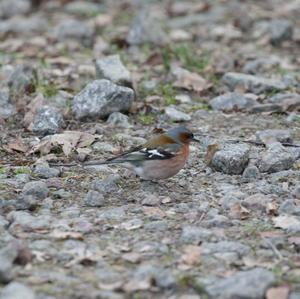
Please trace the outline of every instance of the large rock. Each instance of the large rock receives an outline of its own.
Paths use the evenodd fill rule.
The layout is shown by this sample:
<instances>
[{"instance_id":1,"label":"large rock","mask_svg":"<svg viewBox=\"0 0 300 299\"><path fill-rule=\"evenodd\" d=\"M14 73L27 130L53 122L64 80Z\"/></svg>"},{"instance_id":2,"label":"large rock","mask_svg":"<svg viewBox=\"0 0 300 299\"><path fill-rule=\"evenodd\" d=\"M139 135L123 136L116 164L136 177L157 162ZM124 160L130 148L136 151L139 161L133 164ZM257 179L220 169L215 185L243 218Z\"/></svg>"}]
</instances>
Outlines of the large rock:
<instances>
[{"instance_id":1,"label":"large rock","mask_svg":"<svg viewBox=\"0 0 300 299\"><path fill-rule=\"evenodd\" d=\"M0 18L9 18L15 15L22 14L30 13L31 5L29 0L3 0L1 1L0 2Z\"/></svg>"},{"instance_id":2,"label":"large rock","mask_svg":"<svg viewBox=\"0 0 300 299\"><path fill-rule=\"evenodd\" d=\"M270 173L277 172L285 170L290 169L295 161L296 157L286 148L282 146L279 142L275 142L269 145L267 151L263 154L261 159L259 163L259 168L260 172L266 172Z\"/></svg>"},{"instance_id":3,"label":"large rock","mask_svg":"<svg viewBox=\"0 0 300 299\"><path fill-rule=\"evenodd\" d=\"M11 283L4 287L1 292L0 295L0 299L35 299L36 297L33 291L27 286L21 283L17 282L11 282Z\"/></svg>"},{"instance_id":4,"label":"large rock","mask_svg":"<svg viewBox=\"0 0 300 299\"><path fill-rule=\"evenodd\" d=\"M45 199L47 196L49 191L47 186L45 182L41 181L32 181L27 183L26 183L23 188L22 193L25 195L31 195L38 199Z\"/></svg>"},{"instance_id":5,"label":"large rock","mask_svg":"<svg viewBox=\"0 0 300 299\"><path fill-rule=\"evenodd\" d=\"M127 42L131 45L140 45L146 43L152 43L156 45L160 45L165 44L167 40L167 36L160 25L158 21L153 18L147 11L143 11L138 15L136 16L131 25L129 32L127 36Z\"/></svg>"},{"instance_id":6,"label":"large rock","mask_svg":"<svg viewBox=\"0 0 300 299\"><path fill-rule=\"evenodd\" d=\"M114 112L123 111L128 111L134 99L134 92L131 88L119 86L108 80L103 79L101 80L96 80L89 84L78 94L74 97L73 104L73 111L77 119L94 118L103 118L109 115Z\"/></svg>"},{"instance_id":7,"label":"large rock","mask_svg":"<svg viewBox=\"0 0 300 299\"><path fill-rule=\"evenodd\" d=\"M13 263L15 259L16 259L18 254L16 246L15 247L13 243L11 243L4 247L0 250L0 282L3 283L7 283L12 280L13 276Z\"/></svg>"},{"instance_id":8,"label":"large rock","mask_svg":"<svg viewBox=\"0 0 300 299\"><path fill-rule=\"evenodd\" d=\"M34 117L32 128L32 131L37 134L44 136L50 134L54 134L59 132L62 127L64 123L63 117L61 113L56 108L49 106L42 106L37 112Z\"/></svg>"},{"instance_id":9,"label":"large rock","mask_svg":"<svg viewBox=\"0 0 300 299\"><path fill-rule=\"evenodd\" d=\"M234 92L230 92L216 97L212 99L209 103L213 110L227 111L231 111L235 109L240 110L246 109L253 106L257 104L255 100L248 98L240 94Z\"/></svg>"},{"instance_id":10,"label":"large rock","mask_svg":"<svg viewBox=\"0 0 300 299\"><path fill-rule=\"evenodd\" d=\"M165 112L169 119L176 122L190 121L191 120L191 116L179 110L173 106L169 106L165 108Z\"/></svg>"},{"instance_id":11,"label":"large rock","mask_svg":"<svg viewBox=\"0 0 300 299\"><path fill-rule=\"evenodd\" d=\"M281 45L281 43L287 40L291 40L293 36L293 30L294 32L293 23L289 20L281 19L277 20L273 20L269 23L269 27L270 41L272 44L276 46Z\"/></svg>"},{"instance_id":12,"label":"large rock","mask_svg":"<svg viewBox=\"0 0 300 299\"><path fill-rule=\"evenodd\" d=\"M248 164L249 158L249 153L250 149L248 145L242 144L230 144L232 145L227 145L222 149L216 152L213 157L211 162L211 166L214 170L222 172L228 174L242 174L244 170Z\"/></svg>"},{"instance_id":13,"label":"large rock","mask_svg":"<svg viewBox=\"0 0 300 299\"><path fill-rule=\"evenodd\" d=\"M261 142L263 142L267 140L272 138L274 140L285 143L291 143L293 142L290 131L289 130L273 129L266 129L268 130L257 131L256 134L256 141Z\"/></svg>"},{"instance_id":14,"label":"large rock","mask_svg":"<svg viewBox=\"0 0 300 299\"><path fill-rule=\"evenodd\" d=\"M218 280L212 285L206 288L207 291L210 297L216 299L231 299L235 298L252 299L263 299L266 291L269 286L273 284L276 280L273 273L265 269L261 268L256 268L251 270L245 271L241 271L228 278Z\"/></svg>"},{"instance_id":15,"label":"large rock","mask_svg":"<svg viewBox=\"0 0 300 299\"><path fill-rule=\"evenodd\" d=\"M0 36L5 35L10 33L17 34L22 34L22 37L27 36L32 36L33 33L41 33L47 30L48 26L48 22L47 22L46 18L36 15L37 16L25 17L20 17L20 16L8 19L0 22Z\"/></svg>"},{"instance_id":16,"label":"large rock","mask_svg":"<svg viewBox=\"0 0 300 299\"><path fill-rule=\"evenodd\" d=\"M265 92L277 90L283 90L287 88L287 86L284 82L277 80L266 78L241 73L229 72L230 73L226 73L222 78L222 81L232 90L236 89L236 88L240 87L253 93L258 94Z\"/></svg>"},{"instance_id":17,"label":"large rock","mask_svg":"<svg viewBox=\"0 0 300 299\"><path fill-rule=\"evenodd\" d=\"M16 113L16 109L15 106L10 103L10 98L8 92L4 91L0 91L0 118L7 119Z\"/></svg>"},{"instance_id":18,"label":"large rock","mask_svg":"<svg viewBox=\"0 0 300 299\"><path fill-rule=\"evenodd\" d=\"M253 74L264 73L271 70L272 69L277 66L280 65L280 59L277 57L260 57L262 58L257 58L253 60L249 61L244 65L243 70L246 73Z\"/></svg>"},{"instance_id":19,"label":"large rock","mask_svg":"<svg viewBox=\"0 0 300 299\"><path fill-rule=\"evenodd\" d=\"M24 93L33 92L35 88L35 84L37 76L36 71L36 70L29 65L21 65L17 67L16 67L12 74L11 75L8 82L8 85L12 94L20 96Z\"/></svg>"},{"instance_id":20,"label":"large rock","mask_svg":"<svg viewBox=\"0 0 300 299\"><path fill-rule=\"evenodd\" d=\"M120 55L112 55L110 56L96 60L96 73L97 79L107 79L117 84L128 86L132 86L132 82L130 73L125 67L120 59Z\"/></svg>"},{"instance_id":21,"label":"large rock","mask_svg":"<svg viewBox=\"0 0 300 299\"><path fill-rule=\"evenodd\" d=\"M86 23L82 21L74 20L70 19L66 19L59 24L54 28L54 34L57 39L61 41L65 41L67 39L73 39L77 40L82 43L86 46L91 46L93 41L94 33L94 28Z\"/></svg>"}]
</instances>

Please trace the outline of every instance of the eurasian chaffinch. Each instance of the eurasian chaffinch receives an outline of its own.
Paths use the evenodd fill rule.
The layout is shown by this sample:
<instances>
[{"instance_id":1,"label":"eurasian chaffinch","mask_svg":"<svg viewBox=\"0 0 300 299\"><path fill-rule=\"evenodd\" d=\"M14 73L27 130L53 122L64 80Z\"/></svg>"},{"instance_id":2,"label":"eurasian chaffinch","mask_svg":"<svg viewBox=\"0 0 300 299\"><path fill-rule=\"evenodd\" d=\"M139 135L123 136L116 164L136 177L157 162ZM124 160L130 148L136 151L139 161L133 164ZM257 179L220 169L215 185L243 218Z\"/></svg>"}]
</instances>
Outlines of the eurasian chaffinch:
<instances>
[{"instance_id":1,"label":"eurasian chaffinch","mask_svg":"<svg viewBox=\"0 0 300 299\"><path fill-rule=\"evenodd\" d=\"M191 141L199 142L199 140L195 139L193 133L183 126L180 126L175 128L171 129L164 133L154 136L146 143L120 155L109 159L103 162L98 162L92 161L84 163L84 165L115 164L120 164L129 169L134 171L140 178L147 180L152 180L165 179L173 176L179 172L184 167L189 155L189 145Z\"/></svg>"}]
</instances>

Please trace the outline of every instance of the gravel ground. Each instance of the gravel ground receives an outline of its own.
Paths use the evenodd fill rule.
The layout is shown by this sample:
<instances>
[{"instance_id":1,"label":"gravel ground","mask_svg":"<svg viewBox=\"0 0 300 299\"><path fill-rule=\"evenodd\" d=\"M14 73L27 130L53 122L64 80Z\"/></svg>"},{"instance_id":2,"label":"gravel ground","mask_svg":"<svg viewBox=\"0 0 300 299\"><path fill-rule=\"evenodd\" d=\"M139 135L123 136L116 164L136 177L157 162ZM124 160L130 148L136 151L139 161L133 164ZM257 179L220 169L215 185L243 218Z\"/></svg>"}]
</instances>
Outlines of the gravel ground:
<instances>
[{"instance_id":1,"label":"gravel ground","mask_svg":"<svg viewBox=\"0 0 300 299\"><path fill-rule=\"evenodd\" d=\"M300 150L300 68L300 1L247 1L229 0L207 1L76 1L60 0L54 1L0 0L0 286L0 299L151 299L219 299L300 299ZM193 131L201 143L191 145L191 154L186 166L175 177L159 182L142 181L118 166L98 166L80 167L78 162L107 158L144 142L159 129L167 129L184 124ZM71 163L76 162L75 166L52 167L52 163Z\"/></svg>"}]
</instances>

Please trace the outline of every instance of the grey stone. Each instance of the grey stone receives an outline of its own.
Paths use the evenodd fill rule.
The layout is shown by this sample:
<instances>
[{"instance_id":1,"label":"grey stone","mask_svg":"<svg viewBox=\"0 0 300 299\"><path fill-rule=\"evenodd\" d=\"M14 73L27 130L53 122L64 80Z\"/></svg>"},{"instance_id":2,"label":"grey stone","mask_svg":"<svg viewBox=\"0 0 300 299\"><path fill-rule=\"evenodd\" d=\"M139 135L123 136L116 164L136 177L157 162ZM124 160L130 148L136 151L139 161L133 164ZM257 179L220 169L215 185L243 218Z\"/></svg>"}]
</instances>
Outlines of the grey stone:
<instances>
[{"instance_id":1,"label":"grey stone","mask_svg":"<svg viewBox=\"0 0 300 299\"><path fill-rule=\"evenodd\" d=\"M31 195L21 195L16 202L15 206L17 210L33 210L37 207L38 203L37 199L35 196Z\"/></svg>"},{"instance_id":2,"label":"grey stone","mask_svg":"<svg viewBox=\"0 0 300 299\"><path fill-rule=\"evenodd\" d=\"M181 234L180 241L184 243L191 243L197 245L203 242L203 241L207 241L212 237L213 233L209 230L205 228L196 226L184 226Z\"/></svg>"},{"instance_id":3,"label":"grey stone","mask_svg":"<svg viewBox=\"0 0 300 299\"><path fill-rule=\"evenodd\" d=\"M259 211L266 210L267 206L268 203L273 201L273 198L272 198L267 195L262 194L260 193L256 193L246 198L242 201L242 205L249 209L256 210L254 211Z\"/></svg>"},{"instance_id":4,"label":"grey stone","mask_svg":"<svg viewBox=\"0 0 300 299\"><path fill-rule=\"evenodd\" d=\"M211 243L204 242L201 247L201 250L203 254L209 255L217 253L233 252L238 254L240 257L248 255L251 251L250 247L243 244L239 242L233 241L219 241L221 242Z\"/></svg>"},{"instance_id":5,"label":"grey stone","mask_svg":"<svg viewBox=\"0 0 300 299\"><path fill-rule=\"evenodd\" d=\"M103 194L93 190L90 190L86 195L84 199L84 204L89 207L99 207L104 206L106 201L105 200Z\"/></svg>"},{"instance_id":6,"label":"grey stone","mask_svg":"<svg viewBox=\"0 0 300 299\"><path fill-rule=\"evenodd\" d=\"M0 282L2 283L6 283L10 282L13 278L14 274L13 273L13 263L16 258L17 258L18 254L17 248L13 242L11 242L0 250Z\"/></svg>"},{"instance_id":7,"label":"grey stone","mask_svg":"<svg viewBox=\"0 0 300 299\"><path fill-rule=\"evenodd\" d=\"M18 229L20 226L23 230L27 231L43 229L48 229L50 224L50 216L43 215L37 216L33 216L29 213L24 211L14 211L8 214L8 219L11 223L10 230L11 228L14 232L14 228Z\"/></svg>"},{"instance_id":8,"label":"grey stone","mask_svg":"<svg viewBox=\"0 0 300 299\"><path fill-rule=\"evenodd\" d=\"M300 299L300 290L298 293L297 291L295 292L293 291L289 293L289 295L288 299Z\"/></svg>"},{"instance_id":9,"label":"grey stone","mask_svg":"<svg viewBox=\"0 0 300 299\"><path fill-rule=\"evenodd\" d=\"M269 98L268 101L275 104L280 104L286 101L286 100L295 101L300 101L300 94L294 93L279 93Z\"/></svg>"},{"instance_id":10,"label":"grey stone","mask_svg":"<svg viewBox=\"0 0 300 299\"><path fill-rule=\"evenodd\" d=\"M26 0L4 0L0 1L0 19L3 18L9 18L15 15L24 14L26 14L30 12L31 6L30 1Z\"/></svg>"},{"instance_id":11,"label":"grey stone","mask_svg":"<svg viewBox=\"0 0 300 299\"><path fill-rule=\"evenodd\" d=\"M142 205L149 206L155 206L159 205L161 201L158 195L149 193L148 192L144 192L139 196L143 198L142 201Z\"/></svg>"},{"instance_id":12,"label":"grey stone","mask_svg":"<svg viewBox=\"0 0 300 299\"><path fill-rule=\"evenodd\" d=\"M11 93L19 96L25 93L34 91L34 85L37 77L35 69L28 65L21 65L17 67L16 67L9 79L8 84Z\"/></svg>"},{"instance_id":13,"label":"grey stone","mask_svg":"<svg viewBox=\"0 0 300 299\"><path fill-rule=\"evenodd\" d=\"M98 141L98 142L93 143L92 147L95 151L111 153L115 150L114 146L109 143L105 142Z\"/></svg>"},{"instance_id":14,"label":"grey stone","mask_svg":"<svg viewBox=\"0 0 300 299\"><path fill-rule=\"evenodd\" d=\"M10 103L10 100L9 93L5 91L0 91L0 117L4 119L7 119L16 114L16 110L15 106Z\"/></svg>"},{"instance_id":15,"label":"grey stone","mask_svg":"<svg viewBox=\"0 0 300 299\"><path fill-rule=\"evenodd\" d=\"M84 1L83 1L77 0L79 1L74 1L70 2L65 5L64 6L64 10L68 13L77 15L82 16L92 16L96 14L94 13L100 13L101 11L101 5L95 3Z\"/></svg>"},{"instance_id":16,"label":"grey stone","mask_svg":"<svg viewBox=\"0 0 300 299\"><path fill-rule=\"evenodd\" d=\"M279 207L278 211L280 215L293 215L300 216L300 206L295 204L294 199L288 199L281 203L281 204Z\"/></svg>"},{"instance_id":17,"label":"grey stone","mask_svg":"<svg viewBox=\"0 0 300 299\"><path fill-rule=\"evenodd\" d=\"M125 211L123 207L117 207L115 208L110 208L103 211L103 210L98 213L98 220L117 220L119 221L125 218L126 216L126 215Z\"/></svg>"},{"instance_id":18,"label":"grey stone","mask_svg":"<svg viewBox=\"0 0 300 299\"><path fill-rule=\"evenodd\" d=\"M243 173L243 178L248 179L256 179L259 175L259 169L254 165L250 165L246 167Z\"/></svg>"},{"instance_id":19,"label":"grey stone","mask_svg":"<svg viewBox=\"0 0 300 299\"><path fill-rule=\"evenodd\" d=\"M27 173L19 173L21 174L17 174L15 177L16 180L18 184L24 184L30 181L30 175Z\"/></svg>"},{"instance_id":20,"label":"grey stone","mask_svg":"<svg viewBox=\"0 0 300 299\"><path fill-rule=\"evenodd\" d=\"M265 269L261 268L256 268L246 271L240 271L228 278L221 279L217 281L212 285L207 287L206 289L208 293L212 298L219 299L231 299L235 298L252 299L263 299L266 291L268 287L272 285L276 280L273 273Z\"/></svg>"},{"instance_id":21,"label":"grey stone","mask_svg":"<svg viewBox=\"0 0 300 299\"><path fill-rule=\"evenodd\" d=\"M69 19L67 19L58 24L54 29L54 34L59 41L64 41L67 39L73 39L83 43L86 46L91 46L93 41L94 33L94 28L91 26L87 25L87 23L82 21Z\"/></svg>"},{"instance_id":22,"label":"grey stone","mask_svg":"<svg viewBox=\"0 0 300 299\"><path fill-rule=\"evenodd\" d=\"M140 45L146 43L152 43L156 45L164 45L167 41L167 36L160 25L158 21L153 18L147 11L143 10L140 14L136 16L131 25L127 37L127 42L131 45Z\"/></svg>"},{"instance_id":23,"label":"grey stone","mask_svg":"<svg viewBox=\"0 0 300 299\"><path fill-rule=\"evenodd\" d=\"M212 99L209 103L213 110L224 111L231 111L237 109L237 110L241 110L246 109L253 106L257 104L255 100L248 98L240 94L234 92L230 92L216 97Z\"/></svg>"},{"instance_id":24,"label":"grey stone","mask_svg":"<svg viewBox=\"0 0 300 299\"><path fill-rule=\"evenodd\" d=\"M295 198L300 199L300 184L296 185L292 193Z\"/></svg>"},{"instance_id":25,"label":"grey stone","mask_svg":"<svg viewBox=\"0 0 300 299\"><path fill-rule=\"evenodd\" d=\"M149 282L151 286L154 280L155 285L160 288L170 288L175 286L176 285L176 281L175 279L168 270L163 268L159 266L147 264L141 264L137 269L134 274L134 276L133 280L136 281L142 281Z\"/></svg>"},{"instance_id":26,"label":"grey stone","mask_svg":"<svg viewBox=\"0 0 300 299\"><path fill-rule=\"evenodd\" d=\"M31 195L37 198L38 199L43 199L47 197L49 192L48 188L45 182L41 181L31 181L33 182L29 182L24 185L22 192L25 195Z\"/></svg>"},{"instance_id":27,"label":"grey stone","mask_svg":"<svg viewBox=\"0 0 300 299\"><path fill-rule=\"evenodd\" d=\"M56 191L55 190L52 194L56 197L59 198L66 199L70 198L72 195L72 193L68 191L67 191L64 189L60 189Z\"/></svg>"},{"instance_id":28,"label":"grey stone","mask_svg":"<svg viewBox=\"0 0 300 299\"><path fill-rule=\"evenodd\" d=\"M115 191L117 191L119 188L117 184L120 180L120 176L118 175L112 174L102 180L97 179L93 181L92 186L93 189L101 193L107 193Z\"/></svg>"},{"instance_id":29,"label":"grey stone","mask_svg":"<svg viewBox=\"0 0 300 299\"><path fill-rule=\"evenodd\" d=\"M100 59L96 60L95 64L96 66L96 75L97 79L107 79L117 84L121 85L130 86L132 85L132 81L130 73L125 67L120 59L120 55L113 55Z\"/></svg>"},{"instance_id":30,"label":"grey stone","mask_svg":"<svg viewBox=\"0 0 300 299\"><path fill-rule=\"evenodd\" d=\"M168 229L168 225L167 221L163 220L159 220L157 221L153 221L145 224L144 226L145 230L152 232L166 232Z\"/></svg>"},{"instance_id":31,"label":"grey stone","mask_svg":"<svg viewBox=\"0 0 300 299\"><path fill-rule=\"evenodd\" d=\"M291 134L289 130L271 129L267 129L269 130L257 131L256 134L256 141L260 142L264 142L266 140L271 138L277 141L284 143L292 143L293 141Z\"/></svg>"},{"instance_id":32,"label":"grey stone","mask_svg":"<svg viewBox=\"0 0 300 299\"><path fill-rule=\"evenodd\" d=\"M203 221L203 223L206 227L210 228L213 227L224 228L232 226L232 222L229 219L229 218L223 215L214 215L211 219Z\"/></svg>"},{"instance_id":33,"label":"grey stone","mask_svg":"<svg viewBox=\"0 0 300 299\"><path fill-rule=\"evenodd\" d=\"M251 92L255 94L258 94L270 91L277 90L283 90L287 88L287 85L281 81L273 79L266 78L240 73L230 72L225 74L222 78L222 80L232 91L236 88L240 87Z\"/></svg>"},{"instance_id":34,"label":"grey stone","mask_svg":"<svg viewBox=\"0 0 300 299\"><path fill-rule=\"evenodd\" d=\"M130 127L129 118L128 116L123 114L119 112L114 112L110 114L107 120L107 124L108 124L115 127L128 128Z\"/></svg>"},{"instance_id":35,"label":"grey stone","mask_svg":"<svg viewBox=\"0 0 300 299\"><path fill-rule=\"evenodd\" d=\"M0 215L0 228L6 228L4 227L8 226L9 222L3 217L5 216Z\"/></svg>"},{"instance_id":36,"label":"grey stone","mask_svg":"<svg viewBox=\"0 0 300 299\"><path fill-rule=\"evenodd\" d=\"M228 174L242 174L244 170L248 164L249 158L249 153L250 149L248 145L242 144L233 144L231 145L227 145L222 149L215 153L212 159L211 166L214 170L222 172Z\"/></svg>"},{"instance_id":37,"label":"grey stone","mask_svg":"<svg viewBox=\"0 0 300 299\"><path fill-rule=\"evenodd\" d=\"M46 18L36 15L37 16L25 17L15 17L4 21L0 21L0 36L5 35L10 33L17 34L22 34L23 37L28 36L32 36L33 33L38 34L36 33L41 33L47 30L48 27L48 23Z\"/></svg>"},{"instance_id":38,"label":"grey stone","mask_svg":"<svg viewBox=\"0 0 300 299\"><path fill-rule=\"evenodd\" d=\"M269 71L280 64L280 59L276 57L261 57L263 58L258 58L253 60L246 63L243 68L243 72L251 74L255 74L262 73Z\"/></svg>"},{"instance_id":39,"label":"grey stone","mask_svg":"<svg viewBox=\"0 0 300 299\"><path fill-rule=\"evenodd\" d=\"M1 292L0 297L0 299L36 299L35 293L27 286L21 283L17 282L11 282L11 283L4 287Z\"/></svg>"},{"instance_id":40,"label":"grey stone","mask_svg":"<svg viewBox=\"0 0 300 299\"><path fill-rule=\"evenodd\" d=\"M179 110L173 106L169 106L165 108L165 112L169 119L176 122L180 122L189 121L191 120L191 116Z\"/></svg>"},{"instance_id":41,"label":"grey stone","mask_svg":"<svg viewBox=\"0 0 300 299\"><path fill-rule=\"evenodd\" d=\"M293 30L294 32L293 24L290 20L286 20L282 19L283 20L272 20L269 24L270 41L273 45L278 46L282 44L282 42L286 41L287 40L291 40L293 36Z\"/></svg>"},{"instance_id":42,"label":"grey stone","mask_svg":"<svg viewBox=\"0 0 300 299\"><path fill-rule=\"evenodd\" d=\"M59 110L53 107L49 106L41 106L43 107L39 108L35 115L33 120L32 131L37 134L44 136L46 135L58 133L61 129L64 123L63 117Z\"/></svg>"},{"instance_id":43,"label":"grey stone","mask_svg":"<svg viewBox=\"0 0 300 299\"><path fill-rule=\"evenodd\" d=\"M51 168L46 164L39 164L37 165L36 165L33 171L34 174L40 178L48 179L49 178L58 177L60 174L60 170L56 168Z\"/></svg>"},{"instance_id":44,"label":"grey stone","mask_svg":"<svg viewBox=\"0 0 300 299\"><path fill-rule=\"evenodd\" d=\"M109 115L114 112L128 111L134 99L134 94L133 90L127 87L119 86L115 84L108 80L103 79L101 80L96 80L89 84L78 94L74 97L73 102L73 111L77 119L92 118L103 118Z\"/></svg>"},{"instance_id":45,"label":"grey stone","mask_svg":"<svg viewBox=\"0 0 300 299\"><path fill-rule=\"evenodd\" d=\"M269 145L267 151L263 153L260 161L259 162L259 168L260 172L264 172L271 173L285 170L290 169L295 161L295 157L285 148L279 143L276 142Z\"/></svg>"}]
</instances>

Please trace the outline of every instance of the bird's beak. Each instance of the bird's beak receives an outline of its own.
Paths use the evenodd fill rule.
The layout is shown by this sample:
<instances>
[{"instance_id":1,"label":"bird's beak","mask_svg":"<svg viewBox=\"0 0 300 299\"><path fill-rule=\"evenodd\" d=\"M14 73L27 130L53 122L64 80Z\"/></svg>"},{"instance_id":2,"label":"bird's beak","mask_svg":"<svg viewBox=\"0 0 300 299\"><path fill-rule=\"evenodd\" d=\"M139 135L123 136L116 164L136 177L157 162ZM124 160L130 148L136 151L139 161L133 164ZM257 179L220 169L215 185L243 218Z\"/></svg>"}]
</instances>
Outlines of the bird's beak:
<instances>
[{"instance_id":1,"label":"bird's beak","mask_svg":"<svg viewBox=\"0 0 300 299\"><path fill-rule=\"evenodd\" d=\"M192 141L199 143L200 143L200 140L197 139L193 137L191 140Z\"/></svg>"}]
</instances>

